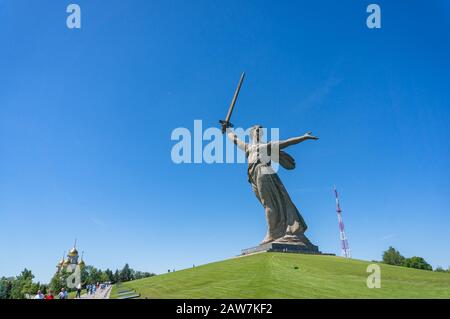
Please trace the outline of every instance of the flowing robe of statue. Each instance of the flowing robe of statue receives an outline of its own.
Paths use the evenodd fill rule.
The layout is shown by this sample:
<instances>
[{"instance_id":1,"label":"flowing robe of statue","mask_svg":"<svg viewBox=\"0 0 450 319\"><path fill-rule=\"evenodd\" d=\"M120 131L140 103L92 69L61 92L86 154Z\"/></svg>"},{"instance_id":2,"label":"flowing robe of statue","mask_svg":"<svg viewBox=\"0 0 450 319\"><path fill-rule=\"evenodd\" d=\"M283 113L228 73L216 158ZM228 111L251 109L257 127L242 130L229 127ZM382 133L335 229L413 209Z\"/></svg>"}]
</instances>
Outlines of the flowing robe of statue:
<instances>
[{"instance_id":1,"label":"flowing robe of statue","mask_svg":"<svg viewBox=\"0 0 450 319\"><path fill-rule=\"evenodd\" d=\"M284 167L288 169L293 169L296 165L294 159L280 149L296 144L308 139L319 139L309 134L284 141L278 141L266 143L260 143L262 135L262 126L256 126L251 129L250 134L253 143L247 144L240 140L233 132L229 131L228 136L241 149L245 151L248 162L248 179L256 196L264 208L268 227L267 233L262 244L273 242L291 242L302 243L306 246L312 245L303 233L308 229L306 223L291 199L287 191L278 175L271 166L272 161L278 162Z\"/></svg>"},{"instance_id":2,"label":"flowing robe of statue","mask_svg":"<svg viewBox=\"0 0 450 319\"><path fill-rule=\"evenodd\" d=\"M246 151L248 160L248 173L249 181L256 196L265 209L266 218L268 226L268 230L263 243L267 243L279 239L283 239L287 241L295 240L297 236L302 234L306 231L307 226L299 212L290 197L278 175L270 165L270 160L268 154L271 147L270 143L264 144L256 144L248 146Z\"/></svg>"}]
</instances>

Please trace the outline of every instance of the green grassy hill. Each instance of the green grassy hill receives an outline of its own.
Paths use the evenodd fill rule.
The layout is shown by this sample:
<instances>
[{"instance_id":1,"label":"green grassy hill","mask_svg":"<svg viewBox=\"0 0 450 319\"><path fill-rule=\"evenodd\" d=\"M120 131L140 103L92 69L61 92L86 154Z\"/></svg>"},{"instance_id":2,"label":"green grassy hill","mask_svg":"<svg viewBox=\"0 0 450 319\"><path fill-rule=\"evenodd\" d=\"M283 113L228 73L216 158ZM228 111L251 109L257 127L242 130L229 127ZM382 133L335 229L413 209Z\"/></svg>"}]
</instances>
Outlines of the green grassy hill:
<instances>
[{"instance_id":1,"label":"green grassy hill","mask_svg":"<svg viewBox=\"0 0 450 319\"><path fill-rule=\"evenodd\" d=\"M290 298L450 298L450 274L434 272L380 264L381 270L381 289L368 289L366 283L368 274L366 270L370 262L331 256L272 253L262 253L244 257L231 259L184 270L126 283L121 286L134 289L145 298ZM116 296L116 290L114 286L111 297Z\"/></svg>"}]
</instances>

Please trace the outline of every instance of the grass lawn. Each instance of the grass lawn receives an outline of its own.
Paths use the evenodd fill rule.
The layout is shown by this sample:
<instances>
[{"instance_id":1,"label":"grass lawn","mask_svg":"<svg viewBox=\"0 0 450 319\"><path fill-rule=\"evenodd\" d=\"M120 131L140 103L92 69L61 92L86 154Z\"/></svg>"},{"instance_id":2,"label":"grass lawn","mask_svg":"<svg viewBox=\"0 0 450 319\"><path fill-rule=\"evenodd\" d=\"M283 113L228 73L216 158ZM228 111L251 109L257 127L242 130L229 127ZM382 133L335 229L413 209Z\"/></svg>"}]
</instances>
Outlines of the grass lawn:
<instances>
[{"instance_id":1,"label":"grass lawn","mask_svg":"<svg viewBox=\"0 0 450 319\"><path fill-rule=\"evenodd\" d=\"M69 292L68 297L68 299L75 299L76 295L76 291L72 291L74 292Z\"/></svg>"},{"instance_id":2,"label":"grass lawn","mask_svg":"<svg viewBox=\"0 0 450 319\"><path fill-rule=\"evenodd\" d=\"M370 262L331 256L272 253L262 253L249 256L231 259L175 272L125 283L120 288L133 288L144 298L293 298L450 298L450 274L419 270L402 267L379 264L381 268L381 289L369 289L366 284L368 274L366 270ZM117 294L117 288L113 287L111 298L115 298Z\"/></svg>"}]
</instances>

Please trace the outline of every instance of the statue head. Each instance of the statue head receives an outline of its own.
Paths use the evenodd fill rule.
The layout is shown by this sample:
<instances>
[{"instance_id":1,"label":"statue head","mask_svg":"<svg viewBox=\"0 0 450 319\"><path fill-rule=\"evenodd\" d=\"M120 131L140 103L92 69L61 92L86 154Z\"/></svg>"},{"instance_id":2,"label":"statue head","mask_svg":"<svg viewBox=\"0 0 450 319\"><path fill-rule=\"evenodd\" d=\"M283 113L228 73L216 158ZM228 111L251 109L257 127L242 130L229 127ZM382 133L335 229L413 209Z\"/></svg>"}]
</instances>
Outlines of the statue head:
<instances>
[{"instance_id":1,"label":"statue head","mask_svg":"<svg viewBox=\"0 0 450 319\"><path fill-rule=\"evenodd\" d=\"M249 132L251 140L253 143L257 143L261 142L264 134L263 129L264 128L260 125L255 125L251 127Z\"/></svg>"}]
</instances>

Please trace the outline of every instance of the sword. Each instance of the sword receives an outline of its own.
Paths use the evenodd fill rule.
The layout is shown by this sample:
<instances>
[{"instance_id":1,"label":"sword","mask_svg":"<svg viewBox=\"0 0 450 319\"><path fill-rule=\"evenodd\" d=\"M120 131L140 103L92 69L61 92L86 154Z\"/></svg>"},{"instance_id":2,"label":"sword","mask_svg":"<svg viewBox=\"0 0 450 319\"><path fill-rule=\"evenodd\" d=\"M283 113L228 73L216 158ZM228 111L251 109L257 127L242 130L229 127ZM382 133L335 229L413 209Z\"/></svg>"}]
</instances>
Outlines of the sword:
<instances>
[{"instance_id":1,"label":"sword","mask_svg":"<svg viewBox=\"0 0 450 319\"><path fill-rule=\"evenodd\" d=\"M228 127L233 127L233 125L230 121L238 96L243 82L245 77L245 72L243 72L240 78L240 80L237 88L235 92L231 103L225 120L220 120L219 122L222 126L222 134L226 133L225 132Z\"/></svg>"}]
</instances>

